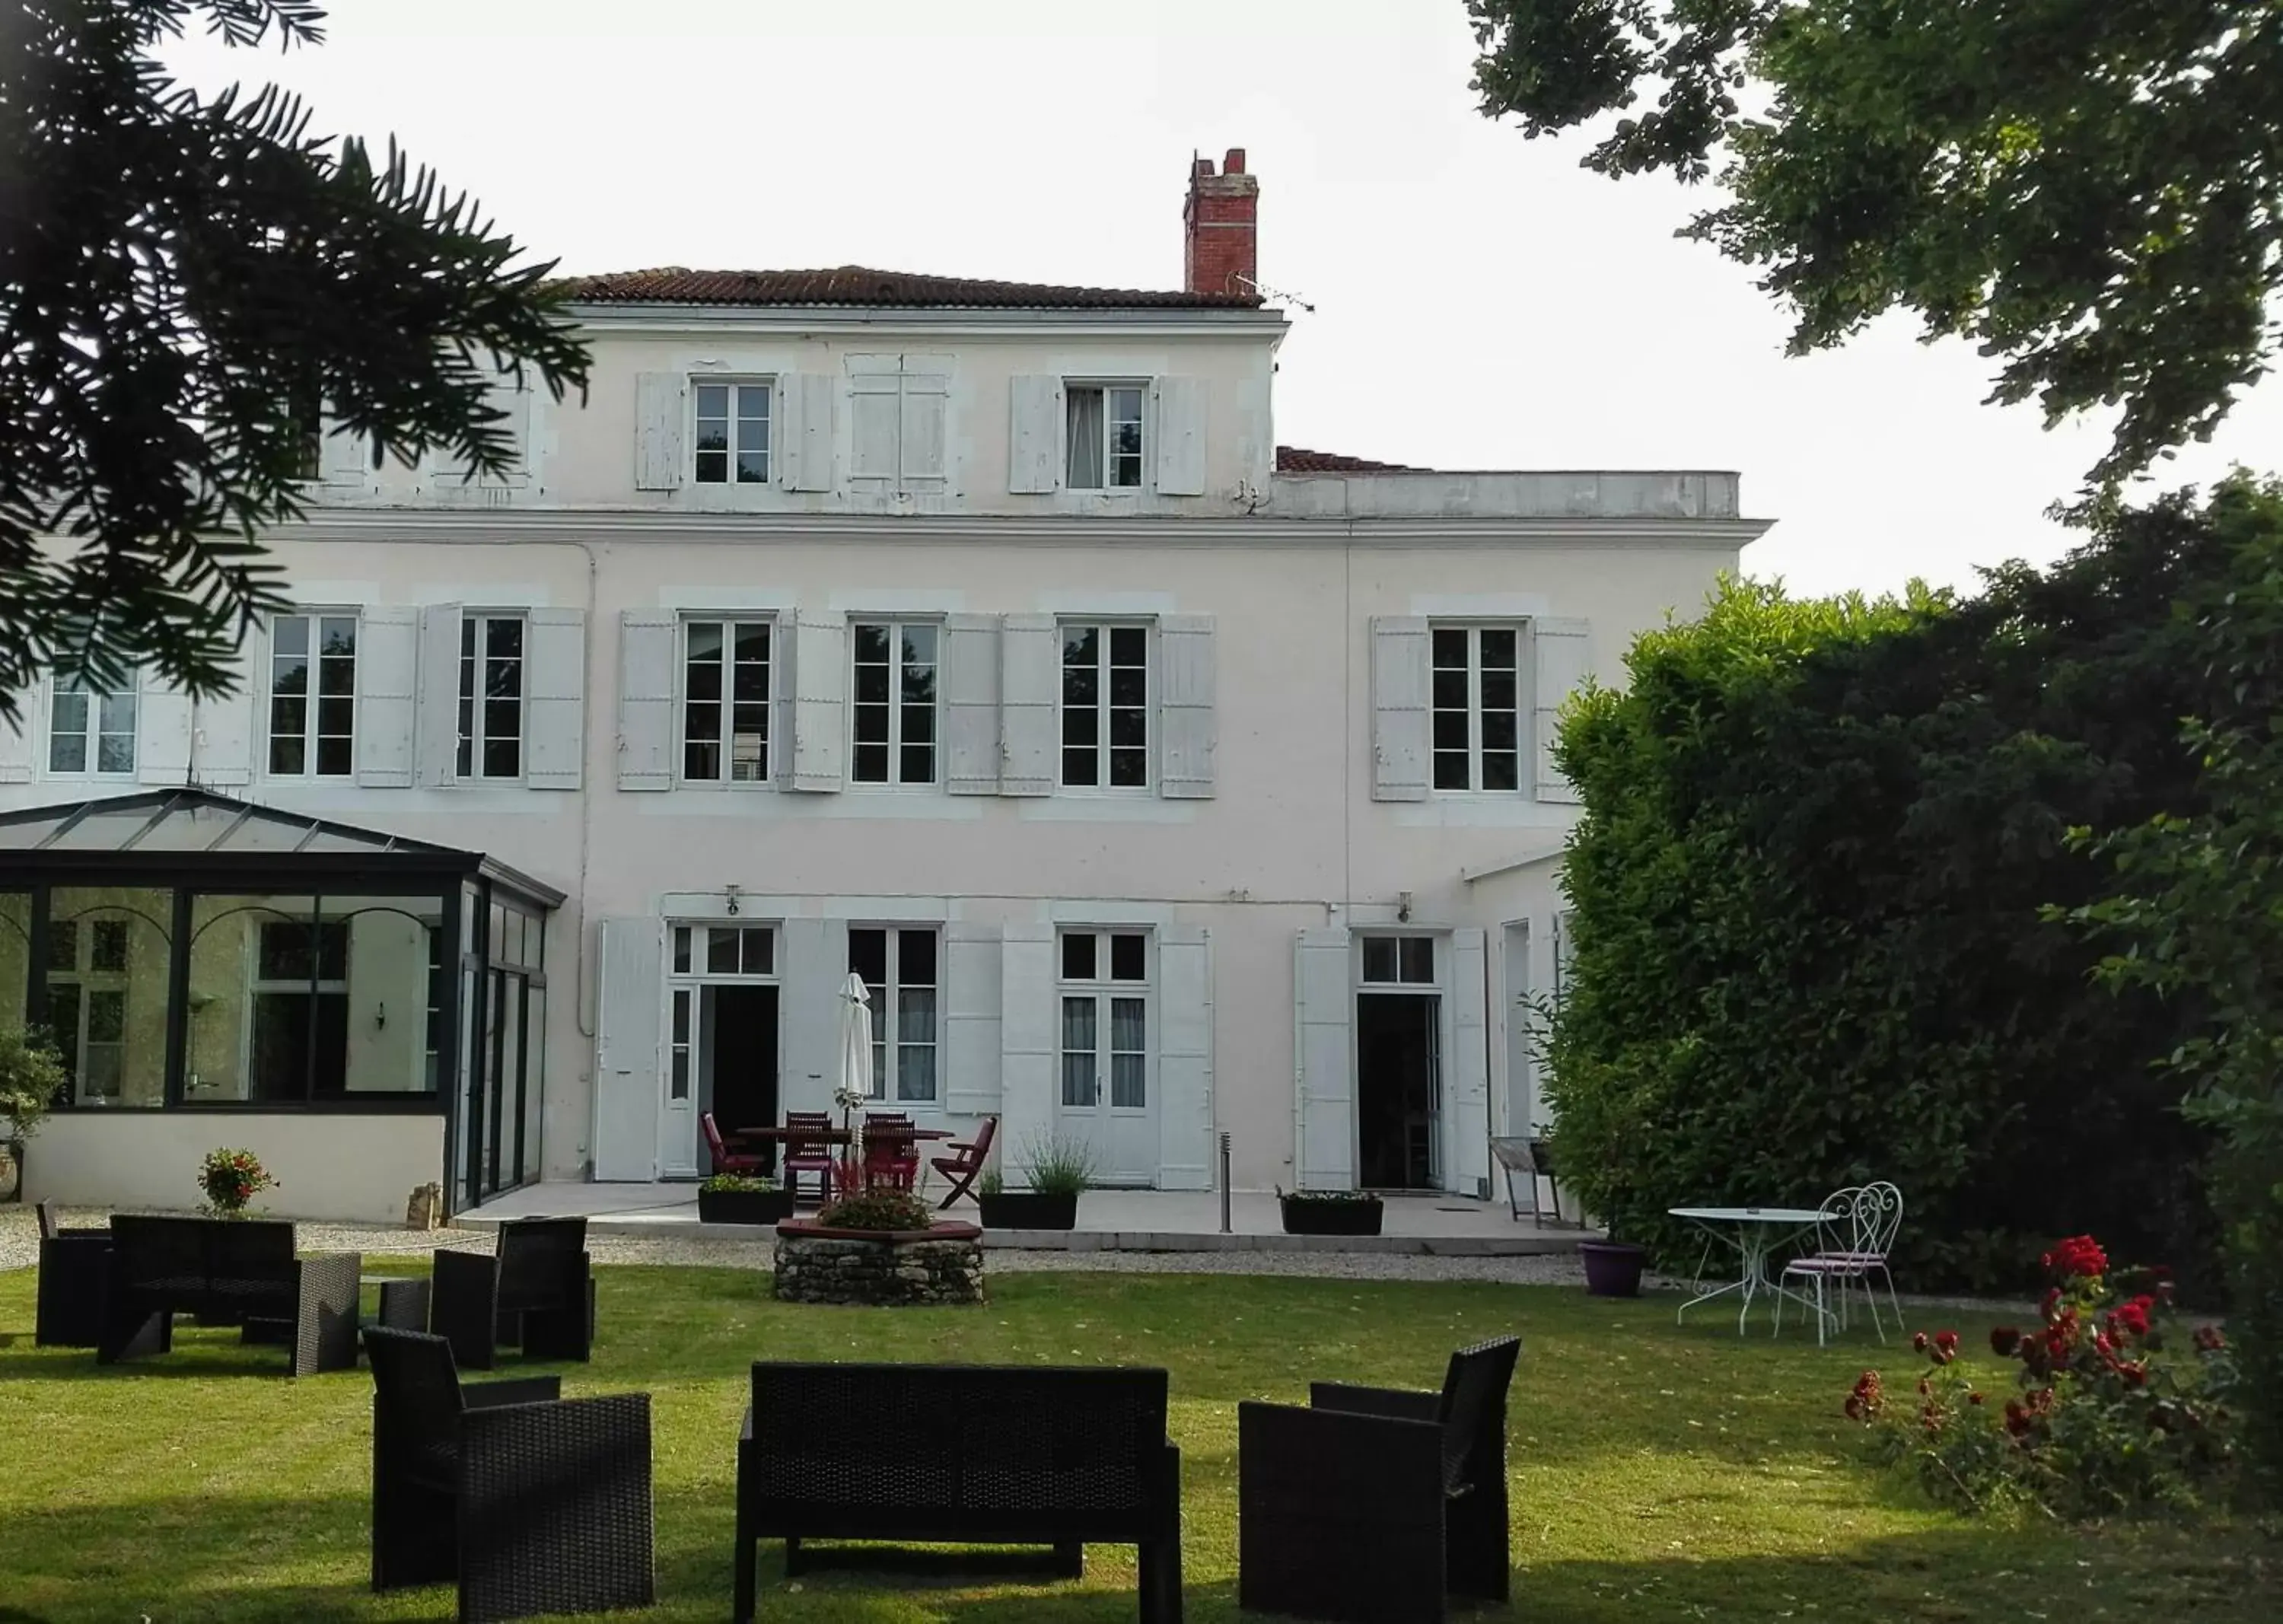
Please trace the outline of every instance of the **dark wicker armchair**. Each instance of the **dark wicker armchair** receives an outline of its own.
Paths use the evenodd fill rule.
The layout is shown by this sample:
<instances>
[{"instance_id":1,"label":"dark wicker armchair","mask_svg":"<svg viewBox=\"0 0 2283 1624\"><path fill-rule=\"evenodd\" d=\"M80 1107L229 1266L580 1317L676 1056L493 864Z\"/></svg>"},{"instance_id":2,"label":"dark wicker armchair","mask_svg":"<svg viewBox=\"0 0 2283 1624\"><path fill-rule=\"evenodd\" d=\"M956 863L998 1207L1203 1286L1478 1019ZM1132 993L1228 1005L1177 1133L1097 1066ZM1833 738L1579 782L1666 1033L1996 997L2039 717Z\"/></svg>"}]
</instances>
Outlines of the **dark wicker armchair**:
<instances>
[{"instance_id":1,"label":"dark wicker armchair","mask_svg":"<svg viewBox=\"0 0 2283 1624\"><path fill-rule=\"evenodd\" d=\"M67 1228L61 1225L51 1203L37 1203L38 1251L35 1345L94 1348L101 1342L111 1238L109 1228Z\"/></svg>"},{"instance_id":2,"label":"dark wicker armchair","mask_svg":"<svg viewBox=\"0 0 2283 1624\"><path fill-rule=\"evenodd\" d=\"M518 1347L528 1358L588 1360L594 1333L594 1285L585 1246L584 1218L534 1218L501 1223L493 1254L440 1249L433 1258L430 1328L448 1340L461 1367L491 1370L498 1346Z\"/></svg>"},{"instance_id":3,"label":"dark wicker armchair","mask_svg":"<svg viewBox=\"0 0 2283 1624\"><path fill-rule=\"evenodd\" d=\"M1510 1591L1504 1407L1520 1343L1509 1336L1453 1354L1441 1394L1314 1384L1308 1409L1247 1401L1240 1405L1239 1604L1243 1608L1361 1624L1432 1624L1444 1619L1447 1597L1504 1604Z\"/></svg>"},{"instance_id":4,"label":"dark wicker armchair","mask_svg":"<svg viewBox=\"0 0 2283 1624\"><path fill-rule=\"evenodd\" d=\"M555 1376L463 1385L443 1338L374 1326L363 1333L375 1378L371 1545L373 1589L456 1581L462 1623L648 1605L655 1599L650 1395L639 1394L563 1400Z\"/></svg>"}]
</instances>

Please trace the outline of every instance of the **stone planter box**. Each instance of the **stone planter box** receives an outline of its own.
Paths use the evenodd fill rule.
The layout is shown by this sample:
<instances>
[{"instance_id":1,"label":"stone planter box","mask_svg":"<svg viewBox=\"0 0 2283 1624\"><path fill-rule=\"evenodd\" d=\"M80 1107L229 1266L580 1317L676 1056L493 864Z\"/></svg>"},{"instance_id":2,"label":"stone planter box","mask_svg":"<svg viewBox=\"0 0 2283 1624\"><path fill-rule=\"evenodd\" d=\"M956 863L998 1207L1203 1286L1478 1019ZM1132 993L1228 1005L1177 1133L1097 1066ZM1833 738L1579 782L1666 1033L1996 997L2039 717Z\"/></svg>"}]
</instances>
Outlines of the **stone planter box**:
<instances>
[{"instance_id":1,"label":"stone planter box","mask_svg":"<svg viewBox=\"0 0 2283 1624\"><path fill-rule=\"evenodd\" d=\"M21 1201L24 1180L25 1144L19 1140L0 1138L0 1204Z\"/></svg>"},{"instance_id":2,"label":"stone planter box","mask_svg":"<svg viewBox=\"0 0 2283 1624\"><path fill-rule=\"evenodd\" d=\"M701 1188L697 1194L698 1215L701 1222L731 1224L775 1224L791 1217L794 1209L791 1193L787 1190L763 1191L707 1191Z\"/></svg>"},{"instance_id":3,"label":"stone planter box","mask_svg":"<svg viewBox=\"0 0 2283 1624\"><path fill-rule=\"evenodd\" d=\"M981 1229L969 1222L941 1222L923 1230L870 1231L838 1229L804 1220L790 1220L777 1224L773 1293L781 1301L864 1306L931 1306L978 1304L986 1300Z\"/></svg>"},{"instance_id":4,"label":"stone planter box","mask_svg":"<svg viewBox=\"0 0 2283 1624\"><path fill-rule=\"evenodd\" d=\"M1299 1235L1378 1236L1382 1230L1383 1203L1375 1197L1350 1199L1304 1198L1284 1194L1280 1200L1284 1233Z\"/></svg>"},{"instance_id":5,"label":"stone planter box","mask_svg":"<svg viewBox=\"0 0 2283 1624\"><path fill-rule=\"evenodd\" d=\"M1078 1201L1077 1194L1047 1194L1022 1191L978 1197L982 1225L991 1229L1072 1230L1075 1226Z\"/></svg>"}]
</instances>

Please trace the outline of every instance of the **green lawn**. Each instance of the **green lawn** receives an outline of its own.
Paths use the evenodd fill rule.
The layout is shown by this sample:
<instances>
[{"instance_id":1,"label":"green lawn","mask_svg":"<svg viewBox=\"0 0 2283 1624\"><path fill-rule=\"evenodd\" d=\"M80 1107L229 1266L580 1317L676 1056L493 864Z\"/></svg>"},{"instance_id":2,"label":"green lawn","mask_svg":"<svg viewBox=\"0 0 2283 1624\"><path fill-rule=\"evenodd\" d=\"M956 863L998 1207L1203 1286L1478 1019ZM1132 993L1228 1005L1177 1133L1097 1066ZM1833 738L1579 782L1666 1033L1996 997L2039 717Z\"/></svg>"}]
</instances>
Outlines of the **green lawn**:
<instances>
[{"instance_id":1,"label":"green lawn","mask_svg":"<svg viewBox=\"0 0 2283 1624\"><path fill-rule=\"evenodd\" d=\"M1063 1274L998 1277L986 1309L889 1311L782 1308L766 1298L766 1276L716 1269L605 1269L594 1362L565 1368L568 1392L647 1389L653 1401L660 1620L716 1620L729 1613L735 1433L753 1356L1164 1363L1173 1373L1175 1440L1183 1449L1188 1617L1235 1617L1235 1403L1249 1395L1295 1399L1311 1377L1430 1386L1451 1347L1511 1330L1525 1339L1510 1405L1516 1617L1546 1621L1780 1619L2271 1620L2283 1615L2283 1562L2249 1527L2067 1529L1965 1522L1923 1506L1910 1488L1861 1464L1838 1401L1866 1362L1907 1370L1908 1353L1735 1337L1732 1316L1675 1329L1669 1304L1597 1302L1568 1289L1265 1278ZM370 1378L361 1370L294 1382L277 1375L277 1350L240 1348L229 1332L179 1330L172 1356L99 1370L90 1353L33 1348L33 1274L0 1276L0 1620L124 1624L452 1617L448 1588L373 1596L366 1589ZM821 1572L790 1589L765 1546L763 1616L808 1620L1120 1620L1134 1617L1131 1550L1095 1551L1082 1585Z\"/></svg>"}]
</instances>

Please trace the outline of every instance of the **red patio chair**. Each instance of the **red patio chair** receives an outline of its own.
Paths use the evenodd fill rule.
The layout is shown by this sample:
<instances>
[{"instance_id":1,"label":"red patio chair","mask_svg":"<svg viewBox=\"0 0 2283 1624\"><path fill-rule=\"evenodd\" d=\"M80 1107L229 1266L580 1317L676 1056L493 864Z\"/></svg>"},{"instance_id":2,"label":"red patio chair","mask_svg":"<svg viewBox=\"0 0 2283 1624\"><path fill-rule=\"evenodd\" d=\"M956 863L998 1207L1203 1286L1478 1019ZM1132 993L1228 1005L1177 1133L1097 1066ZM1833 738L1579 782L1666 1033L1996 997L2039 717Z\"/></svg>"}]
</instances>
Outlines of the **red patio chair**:
<instances>
[{"instance_id":1,"label":"red patio chair","mask_svg":"<svg viewBox=\"0 0 2283 1624\"><path fill-rule=\"evenodd\" d=\"M899 1113L868 1114L864 1128L864 1170L867 1185L908 1190L915 1187L920 1171L914 1123L908 1115Z\"/></svg>"},{"instance_id":2,"label":"red patio chair","mask_svg":"<svg viewBox=\"0 0 2283 1624\"><path fill-rule=\"evenodd\" d=\"M952 1187L939 1206L946 1209L962 1195L970 1193L974 1181L985 1170L998 1124L998 1117L986 1117L971 1143L952 1143L946 1147L954 1154L932 1159L931 1165L949 1181Z\"/></svg>"},{"instance_id":3,"label":"red patio chair","mask_svg":"<svg viewBox=\"0 0 2283 1624\"><path fill-rule=\"evenodd\" d=\"M770 1171L768 1159L755 1152L731 1149L725 1140L712 1113L702 1113L700 1118L701 1128L708 1148L713 1173L749 1176L766 1176Z\"/></svg>"},{"instance_id":4,"label":"red patio chair","mask_svg":"<svg viewBox=\"0 0 2283 1624\"><path fill-rule=\"evenodd\" d=\"M828 1113L786 1112L784 1122L786 1131L783 1167L785 1186L798 1203L801 1194L801 1175L814 1174L818 1181L818 1201L829 1202L832 1198L838 1159L829 1136L833 1126Z\"/></svg>"}]
</instances>

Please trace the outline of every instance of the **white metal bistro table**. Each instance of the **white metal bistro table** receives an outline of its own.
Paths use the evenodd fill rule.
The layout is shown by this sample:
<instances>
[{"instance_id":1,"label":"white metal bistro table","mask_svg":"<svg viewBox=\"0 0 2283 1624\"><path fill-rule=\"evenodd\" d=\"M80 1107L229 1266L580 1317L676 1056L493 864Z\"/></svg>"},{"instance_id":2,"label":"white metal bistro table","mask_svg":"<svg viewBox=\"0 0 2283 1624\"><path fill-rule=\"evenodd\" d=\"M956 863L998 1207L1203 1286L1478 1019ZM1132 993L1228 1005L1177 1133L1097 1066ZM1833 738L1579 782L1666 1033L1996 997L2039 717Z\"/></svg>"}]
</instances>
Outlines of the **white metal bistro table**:
<instances>
[{"instance_id":1,"label":"white metal bistro table","mask_svg":"<svg viewBox=\"0 0 2283 1624\"><path fill-rule=\"evenodd\" d=\"M1732 1292L1740 1294L1739 1334L1744 1334L1753 1298L1763 1292L1788 1296L1808 1308L1815 1307L1808 1300L1787 1290L1767 1274L1765 1263L1772 1250L1835 1215L1819 1210L1778 1207L1675 1207L1667 1210L1671 1215L1687 1220L1739 1254L1739 1278L1683 1302L1676 1315L1677 1323L1687 1309Z\"/></svg>"}]
</instances>

